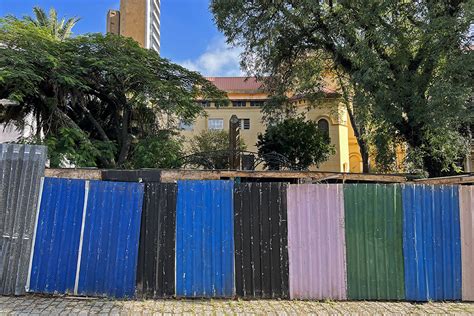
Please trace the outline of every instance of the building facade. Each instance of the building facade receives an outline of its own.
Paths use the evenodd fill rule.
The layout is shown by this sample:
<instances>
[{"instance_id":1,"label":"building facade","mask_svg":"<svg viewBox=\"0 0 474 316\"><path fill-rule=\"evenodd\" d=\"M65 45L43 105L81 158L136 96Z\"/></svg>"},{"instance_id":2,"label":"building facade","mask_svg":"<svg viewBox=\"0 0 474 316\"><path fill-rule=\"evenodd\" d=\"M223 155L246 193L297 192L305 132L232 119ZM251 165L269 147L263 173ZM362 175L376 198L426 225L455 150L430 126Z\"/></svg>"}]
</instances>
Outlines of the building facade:
<instances>
[{"instance_id":1,"label":"building facade","mask_svg":"<svg viewBox=\"0 0 474 316\"><path fill-rule=\"evenodd\" d=\"M180 124L181 134L188 140L205 130L229 130L229 121L232 115L236 115L240 121L240 136L246 144L248 151L257 152L256 146L258 134L264 134L266 127L263 118L262 108L269 95L261 88L261 84L253 78L237 77L212 77L207 79L214 83L217 88L226 92L230 102L228 106L217 108L212 102L200 101L205 109L206 115L200 117L192 124ZM362 161L358 145L348 118L347 110L336 92L327 88L324 92L326 96L319 106L308 111L308 102L302 98L295 98L294 101L298 111L305 114L307 119L317 122L319 127L327 130L336 152L330 159L321 165L311 169L322 171L351 172L362 172Z\"/></svg>"},{"instance_id":2,"label":"building facade","mask_svg":"<svg viewBox=\"0 0 474 316\"><path fill-rule=\"evenodd\" d=\"M108 10L106 26L107 33L110 33L132 38L138 42L142 47L160 52L160 0L120 0L120 10Z\"/></svg>"}]
</instances>

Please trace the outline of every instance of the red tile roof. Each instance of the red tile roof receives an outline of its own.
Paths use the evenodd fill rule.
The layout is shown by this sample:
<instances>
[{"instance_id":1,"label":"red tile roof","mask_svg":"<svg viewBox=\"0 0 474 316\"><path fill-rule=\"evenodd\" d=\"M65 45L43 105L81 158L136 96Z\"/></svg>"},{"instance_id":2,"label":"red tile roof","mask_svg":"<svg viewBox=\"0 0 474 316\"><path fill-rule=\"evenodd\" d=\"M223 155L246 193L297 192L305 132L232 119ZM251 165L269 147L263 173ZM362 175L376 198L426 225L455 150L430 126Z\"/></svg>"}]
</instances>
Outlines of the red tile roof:
<instances>
[{"instance_id":1,"label":"red tile roof","mask_svg":"<svg viewBox=\"0 0 474 316\"><path fill-rule=\"evenodd\" d=\"M206 77L210 81L219 89L225 91L247 91L251 90L253 91L258 90L262 90L263 83L257 81L255 77Z\"/></svg>"},{"instance_id":2,"label":"red tile roof","mask_svg":"<svg viewBox=\"0 0 474 316\"><path fill-rule=\"evenodd\" d=\"M234 91L253 91L251 92L263 91L263 83L258 81L255 77L206 77L206 79L210 81L219 89L227 92ZM323 92L327 94L335 94L336 92L335 90L324 87Z\"/></svg>"}]
</instances>

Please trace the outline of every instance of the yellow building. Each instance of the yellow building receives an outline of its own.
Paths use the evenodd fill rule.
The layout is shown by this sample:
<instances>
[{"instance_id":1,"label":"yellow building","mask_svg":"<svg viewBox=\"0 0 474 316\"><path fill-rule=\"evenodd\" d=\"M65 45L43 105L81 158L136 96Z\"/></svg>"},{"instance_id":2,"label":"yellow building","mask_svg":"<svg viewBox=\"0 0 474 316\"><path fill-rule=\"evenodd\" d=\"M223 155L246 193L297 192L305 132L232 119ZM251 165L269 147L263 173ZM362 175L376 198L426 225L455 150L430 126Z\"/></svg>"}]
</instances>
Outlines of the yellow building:
<instances>
[{"instance_id":1,"label":"yellow building","mask_svg":"<svg viewBox=\"0 0 474 316\"><path fill-rule=\"evenodd\" d=\"M180 126L182 135L188 139L206 130L214 129L219 130L228 130L230 117L235 114L241 121L240 134L246 145L248 151L257 152L257 134L265 132L266 127L264 123L261 108L263 104L268 98L268 94L261 89L261 84L253 78L237 77L213 77L206 78L215 84L217 88L226 92L230 101L229 106L216 108L212 102L201 101L207 115L199 117L192 125L184 124ZM316 121L320 127L328 130L331 141L335 148L336 152L330 159L318 168L311 168L314 170L344 172L362 172L362 160L354 133L349 121L346 109L337 93L329 89L325 89L325 98L318 107L307 111L308 105L303 98L294 98L295 105L300 113L306 112L306 119Z\"/></svg>"},{"instance_id":2,"label":"yellow building","mask_svg":"<svg viewBox=\"0 0 474 316\"><path fill-rule=\"evenodd\" d=\"M142 47L155 50L159 53L160 49L160 0L120 0L120 10L108 10L106 23L107 33L110 33L132 38L139 43Z\"/></svg>"}]
</instances>

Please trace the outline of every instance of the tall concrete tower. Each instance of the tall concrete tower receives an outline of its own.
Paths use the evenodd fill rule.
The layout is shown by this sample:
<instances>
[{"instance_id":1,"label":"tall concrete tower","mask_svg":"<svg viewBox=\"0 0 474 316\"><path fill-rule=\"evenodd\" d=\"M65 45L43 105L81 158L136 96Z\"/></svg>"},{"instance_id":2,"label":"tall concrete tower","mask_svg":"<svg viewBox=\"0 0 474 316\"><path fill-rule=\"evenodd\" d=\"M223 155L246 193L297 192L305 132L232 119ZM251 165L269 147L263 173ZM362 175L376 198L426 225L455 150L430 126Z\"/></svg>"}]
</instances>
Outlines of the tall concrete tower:
<instances>
[{"instance_id":1,"label":"tall concrete tower","mask_svg":"<svg viewBox=\"0 0 474 316\"><path fill-rule=\"evenodd\" d=\"M148 10L147 15L148 19L147 24L147 30L148 32L147 37L148 41L146 47L150 49L153 49L159 53L160 51L160 0L147 0L147 6Z\"/></svg>"},{"instance_id":2,"label":"tall concrete tower","mask_svg":"<svg viewBox=\"0 0 474 316\"><path fill-rule=\"evenodd\" d=\"M121 0L120 5L120 11L114 10L109 10L107 17L107 33L119 34L128 37L130 37L137 41L142 47L160 52L160 0Z\"/></svg>"}]
</instances>

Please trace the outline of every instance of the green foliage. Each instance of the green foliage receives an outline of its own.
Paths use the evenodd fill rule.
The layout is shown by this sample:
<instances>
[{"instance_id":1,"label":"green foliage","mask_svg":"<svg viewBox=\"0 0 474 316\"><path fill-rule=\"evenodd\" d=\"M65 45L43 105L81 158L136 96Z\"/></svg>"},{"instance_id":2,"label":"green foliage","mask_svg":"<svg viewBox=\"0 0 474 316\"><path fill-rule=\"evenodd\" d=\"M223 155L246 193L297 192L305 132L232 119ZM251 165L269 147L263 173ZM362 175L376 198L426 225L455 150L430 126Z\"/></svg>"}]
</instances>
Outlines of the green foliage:
<instances>
[{"instance_id":1,"label":"green foliage","mask_svg":"<svg viewBox=\"0 0 474 316\"><path fill-rule=\"evenodd\" d=\"M72 163L76 167L95 167L97 166L96 162L100 156L105 157L113 157L114 153L116 150L114 144L100 141L90 140L89 137L80 130L69 128L61 128L57 135L47 137L44 142L48 149L49 158L51 167L66 167Z\"/></svg>"},{"instance_id":2,"label":"green foliage","mask_svg":"<svg viewBox=\"0 0 474 316\"><path fill-rule=\"evenodd\" d=\"M229 135L228 131L220 130L204 130L200 134L193 137L190 142L190 152L194 153L207 152L227 150L229 149ZM245 150L246 146L241 138L239 148L241 150Z\"/></svg>"},{"instance_id":3,"label":"green foliage","mask_svg":"<svg viewBox=\"0 0 474 316\"><path fill-rule=\"evenodd\" d=\"M195 101L198 97L218 103L225 102L225 94L200 75L160 57L156 52L142 48L132 39L114 35L91 34L59 40L49 27L43 26L46 22L33 23L29 20L21 20L8 17L0 20L0 97L17 101L18 105L0 110L0 123L21 125L31 113L37 125L36 138L54 139L60 144L69 142L61 140L63 129L78 131L87 138L95 149L98 143L114 144L110 150L114 155L88 155L84 158L70 147L66 147L71 152L60 151L72 164L110 168L132 166L129 162L132 153L139 166L152 167L162 163L168 164L168 157L162 161L136 157L138 153L145 153L144 147L156 148L160 142L170 141L164 132L175 129L177 117L191 121L204 110Z\"/></svg>"},{"instance_id":4,"label":"green foliage","mask_svg":"<svg viewBox=\"0 0 474 316\"><path fill-rule=\"evenodd\" d=\"M209 169L229 169L229 135L228 131L220 130L205 130L191 139L189 146L189 155L193 156L190 160L190 164L191 164L197 167L203 167ZM240 139L239 150L246 151L246 146L242 138Z\"/></svg>"},{"instance_id":5,"label":"green foliage","mask_svg":"<svg viewBox=\"0 0 474 316\"><path fill-rule=\"evenodd\" d=\"M298 170L304 170L313 165L319 166L323 162L328 160L331 155L335 153L334 146L330 144L330 137L325 133L320 131L316 122L310 121L305 121L303 117L286 119L268 127L265 133L258 135L258 140L257 144L259 155L265 159L270 154L276 153L284 156L288 159L291 169ZM273 159L266 160L266 167L273 170L282 167Z\"/></svg>"},{"instance_id":6,"label":"green foliage","mask_svg":"<svg viewBox=\"0 0 474 316\"><path fill-rule=\"evenodd\" d=\"M183 144L182 139L168 132L164 132L157 136L146 139L142 139L135 147L127 167L132 169L145 168L153 168L172 169L181 167L181 158L183 155Z\"/></svg>"},{"instance_id":7,"label":"green foliage","mask_svg":"<svg viewBox=\"0 0 474 316\"><path fill-rule=\"evenodd\" d=\"M227 37L229 42L242 45L245 49L242 60L243 66L250 72L267 79L267 86L277 95L283 95L286 89L312 97L316 97L327 68L339 76L342 93L346 100L359 144L375 147L371 151L377 152L377 164L386 170L392 169L394 150L399 144L406 144L408 149L406 166L408 171L421 169L433 176L456 172L458 160L466 154L471 132L464 132L471 127L473 120L472 104L474 69L472 38L468 38L468 28L473 19L474 1L402 1L398 0L336 1L278 1L212 0L211 7L218 27Z\"/></svg>"}]
</instances>

